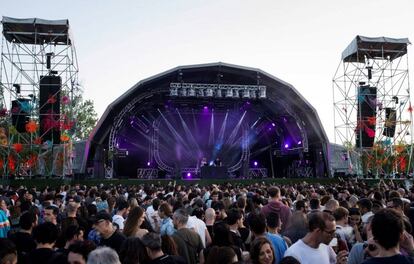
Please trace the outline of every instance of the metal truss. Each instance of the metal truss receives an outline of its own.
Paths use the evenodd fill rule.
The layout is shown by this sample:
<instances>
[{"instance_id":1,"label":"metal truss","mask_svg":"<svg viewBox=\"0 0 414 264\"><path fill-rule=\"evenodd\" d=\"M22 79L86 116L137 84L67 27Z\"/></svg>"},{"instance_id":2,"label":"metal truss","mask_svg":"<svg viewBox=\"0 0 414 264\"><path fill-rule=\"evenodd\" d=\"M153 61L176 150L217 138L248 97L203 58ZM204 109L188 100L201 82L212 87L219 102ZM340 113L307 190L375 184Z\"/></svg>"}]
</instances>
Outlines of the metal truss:
<instances>
[{"instance_id":1,"label":"metal truss","mask_svg":"<svg viewBox=\"0 0 414 264\"><path fill-rule=\"evenodd\" d=\"M67 35L68 43L56 43L53 35L56 34L56 38L61 38L63 33L50 33L46 41L45 36L40 33L32 32L26 33L35 39L33 44L19 38L25 33L17 32L12 41L6 40L4 28L1 43L0 76L0 109L7 110L5 114L0 117L1 126L7 130L7 144L1 144L0 149L0 156L4 162L13 152L13 143L19 143L23 144L24 148L36 153L39 157L50 150L53 146L46 148L40 147L35 142L36 138L41 137L40 132L32 133L21 133L14 131L11 133L10 129L12 126L12 101L19 99L26 99L29 105L27 113L29 118L39 124L41 104L39 104L40 84L41 77L53 74L61 77L62 81L61 93L70 99L70 104L62 105L59 117L55 117L61 122L65 119L73 120L73 104L74 93L79 92L80 88L78 81L78 74L79 70L75 47L73 41L70 40L68 32ZM27 164L22 163L17 159L16 177L20 174L27 176L41 173L44 176L49 175L54 171L58 171L52 167L48 166L41 168L37 165L35 167L27 168ZM5 161L2 171L3 177L9 177L10 171ZM63 174L72 169L66 167L59 171ZM69 157L72 153L64 153L64 158ZM37 164L42 164L42 161L37 161ZM13 34L13 32L7 32L8 35ZM63 160L63 164L70 163Z\"/></svg>"},{"instance_id":2,"label":"metal truss","mask_svg":"<svg viewBox=\"0 0 414 264\"><path fill-rule=\"evenodd\" d=\"M409 146L409 164L411 163L412 145L413 140L412 113L410 95L410 91L408 59L408 54L395 58L386 55L371 57L371 51L369 48L358 51L365 57L362 61L349 61L341 60L333 78L332 86L333 92L334 130L334 142L347 148L348 154L357 152L360 157L368 153L372 153L373 149L380 147L384 150L385 159L389 159L396 154L395 147L402 144ZM376 116L370 121L375 124L375 135L373 147L364 148L360 146L356 146L356 139L358 130L360 134L361 128L365 124L358 124L358 106L361 102L361 98L358 98L358 90L362 85L366 85L370 87L376 87L377 91L377 95L375 104ZM396 116L395 121L386 118L386 109L391 109L395 110ZM395 125L395 133L392 137L386 134L387 127ZM378 164L375 174L386 173L382 165ZM396 162L393 169L393 173L400 172L409 172L410 165L407 167L407 171L398 171L398 162ZM355 173L361 174L363 170L354 170L348 172Z\"/></svg>"}]
</instances>

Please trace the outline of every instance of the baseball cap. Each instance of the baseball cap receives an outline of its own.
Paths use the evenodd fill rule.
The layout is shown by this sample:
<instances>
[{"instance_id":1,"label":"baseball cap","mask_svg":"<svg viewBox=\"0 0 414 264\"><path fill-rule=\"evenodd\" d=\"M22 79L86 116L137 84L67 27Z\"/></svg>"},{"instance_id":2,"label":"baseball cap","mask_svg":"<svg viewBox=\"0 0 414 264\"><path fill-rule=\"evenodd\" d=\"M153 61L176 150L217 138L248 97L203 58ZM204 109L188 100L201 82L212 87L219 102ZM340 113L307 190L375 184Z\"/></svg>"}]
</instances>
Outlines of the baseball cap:
<instances>
[{"instance_id":1,"label":"baseball cap","mask_svg":"<svg viewBox=\"0 0 414 264\"><path fill-rule=\"evenodd\" d=\"M105 212L106 211L102 211L100 212L96 215L96 216L94 220L94 223L97 224L103 221L104 220L108 220L108 221L112 222L112 218L109 213Z\"/></svg>"}]
</instances>

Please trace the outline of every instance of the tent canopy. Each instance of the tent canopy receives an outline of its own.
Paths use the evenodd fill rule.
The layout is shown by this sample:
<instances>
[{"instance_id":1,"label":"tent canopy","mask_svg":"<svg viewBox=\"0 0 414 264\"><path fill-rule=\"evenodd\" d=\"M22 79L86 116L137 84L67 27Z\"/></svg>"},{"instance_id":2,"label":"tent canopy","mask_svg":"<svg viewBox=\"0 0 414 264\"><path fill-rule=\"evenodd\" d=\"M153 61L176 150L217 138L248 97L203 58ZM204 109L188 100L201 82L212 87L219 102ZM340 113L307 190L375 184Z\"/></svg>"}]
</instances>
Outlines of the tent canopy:
<instances>
[{"instance_id":1,"label":"tent canopy","mask_svg":"<svg viewBox=\"0 0 414 264\"><path fill-rule=\"evenodd\" d=\"M411 44L407 38L401 38L375 37L366 37L357 35L353 40L348 46L342 53L342 60L345 62L356 62L365 63L365 56L368 56L370 58L385 58L389 57L390 61L407 54L407 45Z\"/></svg>"},{"instance_id":2,"label":"tent canopy","mask_svg":"<svg viewBox=\"0 0 414 264\"><path fill-rule=\"evenodd\" d=\"M7 17L3 16L2 20L3 28L3 34L8 42L16 41L20 43L31 44L41 44L48 43L70 45L71 41L69 35L69 22L67 19L61 20L48 20L36 18L32 18L22 19Z\"/></svg>"}]
</instances>

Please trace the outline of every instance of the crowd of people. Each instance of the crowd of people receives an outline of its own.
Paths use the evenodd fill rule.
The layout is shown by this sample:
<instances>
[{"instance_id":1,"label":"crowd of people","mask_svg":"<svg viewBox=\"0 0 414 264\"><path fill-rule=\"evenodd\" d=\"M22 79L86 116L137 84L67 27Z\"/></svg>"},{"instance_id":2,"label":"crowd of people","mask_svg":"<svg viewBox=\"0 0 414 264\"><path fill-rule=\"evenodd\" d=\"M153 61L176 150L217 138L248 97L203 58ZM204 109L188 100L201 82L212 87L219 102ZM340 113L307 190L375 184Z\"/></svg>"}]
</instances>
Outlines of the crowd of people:
<instances>
[{"instance_id":1,"label":"crowd of people","mask_svg":"<svg viewBox=\"0 0 414 264\"><path fill-rule=\"evenodd\" d=\"M196 184L189 185L163 184L85 186L81 185L66 185L55 188L34 188L0 186L0 263L54 263L87 264L186 263L216 264L239 263L281 264L312 263L366 264L385 263L413 263L414 249L413 233L414 215L414 188L408 189L405 185L390 181L370 185L364 181L349 180L327 185L303 183L276 186L258 182L254 184L231 183L203 186Z\"/></svg>"}]
</instances>

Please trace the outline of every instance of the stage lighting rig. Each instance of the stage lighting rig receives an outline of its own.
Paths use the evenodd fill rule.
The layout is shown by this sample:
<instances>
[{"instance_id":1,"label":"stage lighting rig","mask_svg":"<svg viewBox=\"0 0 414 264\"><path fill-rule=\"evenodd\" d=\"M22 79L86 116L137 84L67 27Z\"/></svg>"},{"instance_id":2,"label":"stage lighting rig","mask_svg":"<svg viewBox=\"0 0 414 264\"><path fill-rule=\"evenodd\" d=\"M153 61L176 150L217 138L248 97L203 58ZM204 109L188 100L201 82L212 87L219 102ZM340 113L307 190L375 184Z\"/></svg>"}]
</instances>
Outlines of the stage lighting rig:
<instances>
[{"instance_id":1,"label":"stage lighting rig","mask_svg":"<svg viewBox=\"0 0 414 264\"><path fill-rule=\"evenodd\" d=\"M254 99L258 98L263 99L267 98L266 93L266 86L262 85L247 85L225 84L214 84L192 83L170 83L170 96L175 97L198 97L213 98L211 97L220 98L233 98Z\"/></svg>"}]
</instances>

